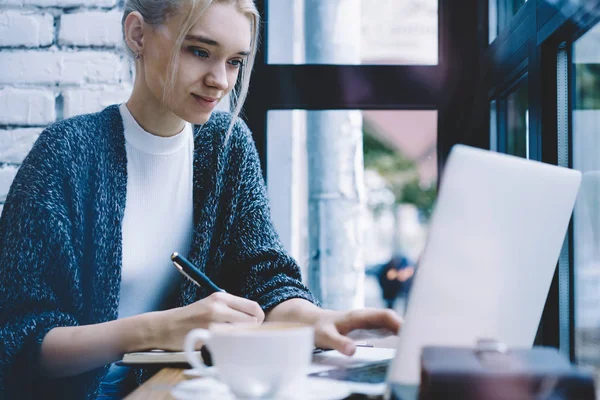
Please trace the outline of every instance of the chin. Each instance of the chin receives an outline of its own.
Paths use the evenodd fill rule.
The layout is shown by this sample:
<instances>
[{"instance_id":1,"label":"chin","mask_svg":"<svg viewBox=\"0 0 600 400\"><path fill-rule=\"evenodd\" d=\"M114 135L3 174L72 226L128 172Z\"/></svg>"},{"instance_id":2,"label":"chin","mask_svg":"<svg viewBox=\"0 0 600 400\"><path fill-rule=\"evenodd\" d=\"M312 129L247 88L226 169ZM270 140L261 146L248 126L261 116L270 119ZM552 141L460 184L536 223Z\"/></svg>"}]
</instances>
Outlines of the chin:
<instances>
[{"instance_id":1,"label":"chin","mask_svg":"<svg viewBox=\"0 0 600 400\"><path fill-rule=\"evenodd\" d=\"M194 124L205 124L210 118L212 114L212 112L208 113L199 115L195 115L192 122Z\"/></svg>"},{"instance_id":2,"label":"chin","mask_svg":"<svg viewBox=\"0 0 600 400\"><path fill-rule=\"evenodd\" d=\"M196 112L194 113L189 113L189 112L179 116L187 122L197 125L205 124L210 118L212 114L212 112L206 112L200 113Z\"/></svg>"}]
</instances>

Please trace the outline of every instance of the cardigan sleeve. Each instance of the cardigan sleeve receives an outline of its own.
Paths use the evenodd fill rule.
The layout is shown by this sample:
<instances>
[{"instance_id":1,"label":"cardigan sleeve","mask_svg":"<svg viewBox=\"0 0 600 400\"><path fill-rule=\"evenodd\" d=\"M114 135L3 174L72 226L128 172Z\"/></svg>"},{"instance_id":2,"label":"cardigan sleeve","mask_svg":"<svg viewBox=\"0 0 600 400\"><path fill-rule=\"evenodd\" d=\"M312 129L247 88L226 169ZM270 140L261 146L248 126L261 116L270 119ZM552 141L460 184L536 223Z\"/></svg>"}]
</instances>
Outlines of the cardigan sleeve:
<instances>
[{"instance_id":1,"label":"cardigan sleeve","mask_svg":"<svg viewBox=\"0 0 600 400\"><path fill-rule=\"evenodd\" d=\"M77 294L73 282L77 282L72 242L69 235L70 225L66 204L60 156L46 130L24 161L11 186L0 220L0 342L0 392L8 398L30 398L42 394L56 396L59 380L64 386L70 385L69 393L79 398L88 398L89 387L88 380L97 381L98 371L73 379L55 380L43 379L39 369L40 348L45 335L55 327L80 325L77 316Z\"/></svg>"},{"instance_id":2,"label":"cardigan sleeve","mask_svg":"<svg viewBox=\"0 0 600 400\"><path fill-rule=\"evenodd\" d=\"M251 134L245 123L239 119L232 133L233 153L238 154L239 168L236 197L236 207L231 240L231 248L236 284L232 289L243 296L259 303L264 310L268 311L284 301L294 298L302 298L318 305L318 302L302 282L299 267L293 258L286 252L281 243L272 223L266 190L260 166L258 154Z\"/></svg>"}]
</instances>

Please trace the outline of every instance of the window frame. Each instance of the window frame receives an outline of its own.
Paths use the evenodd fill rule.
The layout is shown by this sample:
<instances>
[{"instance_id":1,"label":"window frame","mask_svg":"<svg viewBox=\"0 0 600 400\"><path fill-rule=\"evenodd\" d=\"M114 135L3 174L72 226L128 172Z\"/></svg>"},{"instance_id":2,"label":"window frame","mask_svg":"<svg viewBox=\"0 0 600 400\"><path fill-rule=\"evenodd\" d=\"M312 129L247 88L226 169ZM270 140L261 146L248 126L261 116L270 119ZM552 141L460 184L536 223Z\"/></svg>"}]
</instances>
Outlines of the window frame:
<instances>
[{"instance_id":1,"label":"window frame","mask_svg":"<svg viewBox=\"0 0 600 400\"><path fill-rule=\"evenodd\" d=\"M508 88L497 96L491 99L490 101L496 101L496 138L497 136L496 151L506 154L508 146L508 139L507 116L508 112L507 107L507 100L509 95L517 91L524 84L528 84L528 71L525 70ZM531 155L531 151L527 153L528 159ZM531 141L531 138L526 139Z\"/></svg>"},{"instance_id":2,"label":"window frame","mask_svg":"<svg viewBox=\"0 0 600 400\"><path fill-rule=\"evenodd\" d=\"M466 0L465 7L452 7L452 0L438 0L438 65L357 65L267 64L268 35L268 17L267 0L256 0L256 5L263 18L260 42L249 93L245 104L243 116L254 136L265 178L267 169L266 142L267 111L300 109L311 110L438 110L438 138L445 138L438 141L438 168L440 173L449 151L453 144L466 141L463 127L452 123L456 110L456 102L469 103L473 102L476 83L468 80L478 68L480 49L487 45L487 39L482 33L487 27L477 23L483 16L487 19L487 11L478 0ZM368 83L372 92L360 98L348 99L341 94L351 92L351 86L358 81ZM450 57L452 49L457 46L470 48L458 58ZM471 135L471 141L480 147L486 147L489 141ZM460 89L455 87L453 79L459 75L466 82ZM324 96L318 99L311 95L317 87ZM389 87L397 87L397 91L390 91Z\"/></svg>"},{"instance_id":3,"label":"window frame","mask_svg":"<svg viewBox=\"0 0 600 400\"><path fill-rule=\"evenodd\" d=\"M559 148L557 112L557 68L559 46L566 41L568 45L568 58L570 63L572 43L586 32L600 20L600 13L588 10L584 6L572 4L560 10L546 0L528 0L510 20L506 26L500 25L500 31L495 39L484 51L482 56L486 64L485 72L488 95L483 101L498 100L513 84L514 80L526 68L529 81L530 158L555 165L559 165L559 153L566 150ZM551 285L535 343L558 348L575 362L574 333L574 302L576 294L573 279L574 270L573 257L573 222L567 231L566 244L567 248L563 250L562 264L557 262L557 269ZM573 88L572 65L569 64L569 103L568 146L572 139L571 119ZM568 167L572 167L572 155L568 148ZM490 119L489 111L485 116ZM561 8L565 2L559 2Z\"/></svg>"},{"instance_id":4,"label":"window frame","mask_svg":"<svg viewBox=\"0 0 600 400\"><path fill-rule=\"evenodd\" d=\"M560 37L565 39L565 46L567 55L568 75L568 131L567 135L568 145L568 164L572 169L573 165L572 141L574 133L573 128L572 119L574 108L576 101L576 79L575 66L573 62L573 47L576 41L586 34L588 31L600 23L600 12L594 16L579 13L575 14L581 21L577 24L567 19ZM569 298L569 306L572 311L572 315L570 316L568 330L570 334L570 353L571 361L576 362L575 323L575 298L576 294L575 277L575 247L574 228L577 222L572 219L571 221L568 239L570 245L568 254L570 283L569 288L572 294Z\"/></svg>"},{"instance_id":5,"label":"window frame","mask_svg":"<svg viewBox=\"0 0 600 400\"><path fill-rule=\"evenodd\" d=\"M451 5L452 0L439 0L438 12L439 22L438 37L439 63L435 66L367 65L287 65L266 63L268 11L263 0L256 0L257 7L265 19L261 30L263 39L259 49L249 95L245 105L244 116L254 135L264 173L266 169L266 115L269 110L288 110L300 108L310 110L344 109L385 110L438 109L438 166L440 175L449 151L456 142L490 149L490 102L507 93L526 71L528 80L529 106L529 154L531 159L558 165L556 77L558 45L566 40L570 45L600 20L600 16L580 4L561 11L546 0L528 0L504 25L499 23L500 29L495 39L489 44L489 3L475 0L469 0L460 8ZM573 360L574 350L573 290L566 292L562 288L573 288L572 242L568 274L559 274L558 268L552 282L535 343L558 348ZM342 90L357 80L366 81L375 88L372 95L348 101L341 96ZM324 84L318 88L327 94L318 101L307 95L316 83ZM460 57L455 56L454 49L461 49ZM390 92L389 87L397 87L396 92ZM432 85L434 79L441 84Z\"/></svg>"}]
</instances>

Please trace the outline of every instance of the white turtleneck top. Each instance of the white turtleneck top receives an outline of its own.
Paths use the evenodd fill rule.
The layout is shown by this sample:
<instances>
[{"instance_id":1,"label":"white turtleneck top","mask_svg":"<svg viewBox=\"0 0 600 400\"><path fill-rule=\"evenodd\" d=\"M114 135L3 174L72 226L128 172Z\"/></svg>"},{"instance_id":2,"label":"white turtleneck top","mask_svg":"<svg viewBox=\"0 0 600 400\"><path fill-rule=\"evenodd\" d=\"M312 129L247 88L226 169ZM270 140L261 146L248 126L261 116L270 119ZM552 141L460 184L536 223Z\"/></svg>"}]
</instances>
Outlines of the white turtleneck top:
<instances>
[{"instance_id":1,"label":"white turtleneck top","mask_svg":"<svg viewBox=\"0 0 600 400\"><path fill-rule=\"evenodd\" d=\"M193 155L194 147L192 126L188 122L180 133L171 137L160 137L145 131L136 121L124 102L119 106L124 126L127 160L127 183L126 204L122 229L122 242L123 254L119 309L119 318L156 310L179 279L179 274L171 262L170 256L174 251L187 255L191 243L193 227Z\"/></svg>"}]
</instances>

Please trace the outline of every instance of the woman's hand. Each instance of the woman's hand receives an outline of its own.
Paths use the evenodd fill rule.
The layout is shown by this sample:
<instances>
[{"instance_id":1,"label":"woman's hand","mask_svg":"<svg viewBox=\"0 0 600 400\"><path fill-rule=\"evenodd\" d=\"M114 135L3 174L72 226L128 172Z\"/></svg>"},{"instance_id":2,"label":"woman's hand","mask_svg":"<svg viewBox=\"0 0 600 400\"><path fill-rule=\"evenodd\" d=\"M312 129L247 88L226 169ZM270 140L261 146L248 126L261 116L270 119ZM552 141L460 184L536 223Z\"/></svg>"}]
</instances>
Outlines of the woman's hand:
<instances>
[{"instance_id":1,"label":"woman's hand","mask_svg":"<svg viewBox=\"0 0 600 400\"><path fill-rule=\"evenodd\" d=\"M393 334L397 334L401 326L402 320L395 312L385 309L362 309L332 314L329 316L325 316L315 324L315 343L317 347L327 348L331 348L349 356L355 353L356 346L353 340L345 335L357 329L372 329L387 330Z\"/></svg>"},{"instance_id":2,"label":"woman's hand","mask_svg":"<svg viewBox=\"0 0 600 400\"><path fill-rule=\"evenodd\" d=\"M217 292L201 300L186 306L156 313L152 331L154 348L175 351L180 351L183 347L184 338L189 331L196 328L207 328L210 323L255 323L260 324L265 320L265 315L258 303L247 299L222 292Z\"/></svg>"}]
</instances>

